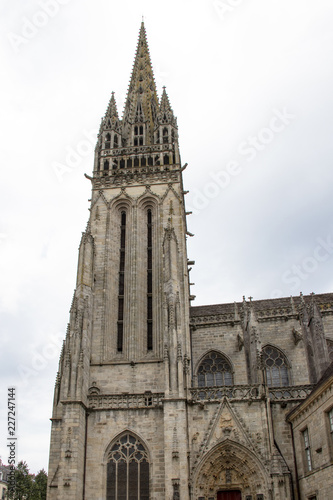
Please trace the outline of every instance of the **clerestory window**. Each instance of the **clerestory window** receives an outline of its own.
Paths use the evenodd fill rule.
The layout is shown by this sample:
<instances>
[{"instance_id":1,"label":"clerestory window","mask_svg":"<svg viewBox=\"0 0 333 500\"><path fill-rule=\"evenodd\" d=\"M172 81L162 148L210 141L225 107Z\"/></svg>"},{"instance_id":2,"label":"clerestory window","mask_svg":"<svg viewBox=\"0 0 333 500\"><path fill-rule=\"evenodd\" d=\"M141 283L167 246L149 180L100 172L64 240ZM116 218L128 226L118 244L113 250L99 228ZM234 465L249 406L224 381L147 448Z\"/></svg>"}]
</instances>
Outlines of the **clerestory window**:
<instances>
[{"instance_id":1,"label":"clerestory window","mask_svg":"<svg viewBox=\"0 0 333 500\"><path fill-rule=\"evenodd\" d=\"M267 383L268 387L285 387L290 385L290 381L288 363L286 358L284 354L279 350L272 346L265 346L263 350L263 360L266 373Z\"/></svg>"},{"instance_id":2,"label":"clerestory window","mask_svg":"<svg viewBox=\"0 0 333 500\"><path fill-rule=\"evenodd\" d=\"M198 369L197 375L198 381L198 387L226 386L231 386L233 383L232 369L230 364L226 357L219 353L213 351L207 354L201 363Z\"/></svg>"}]
</instances>

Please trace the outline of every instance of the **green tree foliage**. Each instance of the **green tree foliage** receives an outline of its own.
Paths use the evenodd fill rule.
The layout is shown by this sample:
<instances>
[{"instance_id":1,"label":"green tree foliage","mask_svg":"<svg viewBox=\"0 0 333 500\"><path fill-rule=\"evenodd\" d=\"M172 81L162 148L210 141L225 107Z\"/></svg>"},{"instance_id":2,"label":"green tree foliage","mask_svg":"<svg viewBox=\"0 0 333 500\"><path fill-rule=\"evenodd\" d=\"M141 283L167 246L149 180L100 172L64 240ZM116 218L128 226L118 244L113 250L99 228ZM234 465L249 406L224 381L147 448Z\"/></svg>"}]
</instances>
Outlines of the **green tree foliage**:
<instances>
[{"instance_id":1,"label":"green tree foliage","mask_svg":"<svg viewBox=\"0 0 333 500\"><path fill-rule=\"evenodd\" d=\"M44 469L41 469L35 477L33 483L32 493L31 500L46 500L47 484L47 475Z\"/></svg>"},{"instance_id":2,"label":"green tree foliage","mask_svg":"<svg viewBox=\"0 0 333 500\"><path fill-rule=\"evenodd\" d=\"M40 470L36 475L30 474L28 466L26 462L22 461L19 462L15 471L15 492L10 492L7 498L13 500L46 500L47 482L47 475L44 469Z\"/></svg>"}]
</instances>

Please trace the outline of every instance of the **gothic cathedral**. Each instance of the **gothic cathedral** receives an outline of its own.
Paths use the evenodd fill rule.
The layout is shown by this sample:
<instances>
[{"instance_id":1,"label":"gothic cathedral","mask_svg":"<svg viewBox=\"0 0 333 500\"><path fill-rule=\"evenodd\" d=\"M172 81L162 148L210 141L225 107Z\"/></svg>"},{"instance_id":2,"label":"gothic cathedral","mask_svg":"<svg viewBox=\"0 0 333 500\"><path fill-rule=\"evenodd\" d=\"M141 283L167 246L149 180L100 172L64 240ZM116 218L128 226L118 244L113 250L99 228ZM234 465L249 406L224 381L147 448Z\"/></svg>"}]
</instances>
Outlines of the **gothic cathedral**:
<instances>
[{"instance_id":1,"label":"gothic cathedral","mask_svg":"<svg viewBox=\"0 0 333 500\"><path fill-rule=\"evenodd\" d=\"M164 87L160 101L157 95L144 24L142 23L123 116L119 117L113 93L98 134L93 172L90 217L80 243L76 287L70 311L70 320L60 359L54 394L49 470L48 500L291 500L298 497L293 439L287 414L307 397L328 366L333 347L333 298L332 294L255 301L251 299L238 303L191 307L189 272L192 262L187 259L186 242L187 233L181 158L179 151L177 122Z\"/></svg>"}]
</instances>

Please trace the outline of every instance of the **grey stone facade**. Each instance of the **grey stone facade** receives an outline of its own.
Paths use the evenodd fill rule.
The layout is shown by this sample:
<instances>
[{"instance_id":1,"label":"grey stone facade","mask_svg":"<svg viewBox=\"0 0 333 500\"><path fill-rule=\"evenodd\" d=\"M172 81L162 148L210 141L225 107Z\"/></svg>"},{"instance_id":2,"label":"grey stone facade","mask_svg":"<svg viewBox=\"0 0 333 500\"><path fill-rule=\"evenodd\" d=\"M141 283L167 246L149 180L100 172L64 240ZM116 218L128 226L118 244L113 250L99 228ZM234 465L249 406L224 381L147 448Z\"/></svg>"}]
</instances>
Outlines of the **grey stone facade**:
<instances>
[{"instance_id":1,"label":"grey stone facade","mask_svg":"<svg viewBox=\"0 0 333 500\"><path fill-rule=\"evenodd\" d=\"M315 500L328 499L332 497L333 487L333 362L331 364L309 396L290 412L286 419L291 423L293 436L298 492L301 498Z\"/></svg>"},{"instance_id":2,"label":"grey stone facade","mask_svg":"<svg viewBox=\"0 0 333 500\"><path fill-rule=\"evenodd\" d=\"M290 500L298 496L291 431L285 415L307 396L328 365L333 339L333 294L216 305L192 307L186 246L187 226L177 124L165 90L158 101L144 27L142 23L123 119L119 118L113 93L101 125L96 147L89 222L80 243L76 288L70 312L70 320L60 359L55 389L52 422L48 493L48 500L217 499L227 491L244 500L276 499Z\"/></svg>"}]
</instances>

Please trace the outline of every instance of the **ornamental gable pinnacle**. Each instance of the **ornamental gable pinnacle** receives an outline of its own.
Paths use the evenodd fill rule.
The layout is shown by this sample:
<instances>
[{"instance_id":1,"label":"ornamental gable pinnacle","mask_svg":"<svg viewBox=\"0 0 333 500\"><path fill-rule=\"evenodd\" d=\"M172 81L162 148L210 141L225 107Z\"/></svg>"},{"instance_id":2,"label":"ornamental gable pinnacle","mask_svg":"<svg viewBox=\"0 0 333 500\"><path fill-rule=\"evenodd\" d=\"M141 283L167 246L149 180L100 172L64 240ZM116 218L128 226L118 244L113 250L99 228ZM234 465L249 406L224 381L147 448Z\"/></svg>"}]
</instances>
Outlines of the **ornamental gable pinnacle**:
<instances>
[{"instance_id":1,"label":"ornamental gable pinnacle","mask_svg":"<svg viewBox=\"0 0 333 500\"><path fill-rule=\"evenodd\" d=\"M166 92L166 88L164 86L160 104L158 118L159 124L170 124L174 126L177 126L176 120L174 116L174 114L169 101L169 98Z\"/></svg>"},{"instance_id":2,"label":"ornamental gable pinnacle","mask_svg":"<svg viewBox=\"0 0 333 500\"><path fill-rule=\"evenodd\" d=\"M101 130L114 130L118 132L120 132L120 122L114 95L113 91L108 105L108 106L107 110L101 124Z\"/></svg>"}]
</instances>

